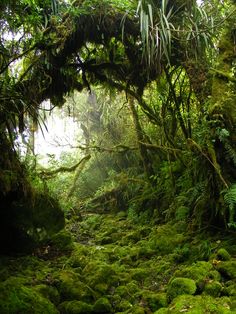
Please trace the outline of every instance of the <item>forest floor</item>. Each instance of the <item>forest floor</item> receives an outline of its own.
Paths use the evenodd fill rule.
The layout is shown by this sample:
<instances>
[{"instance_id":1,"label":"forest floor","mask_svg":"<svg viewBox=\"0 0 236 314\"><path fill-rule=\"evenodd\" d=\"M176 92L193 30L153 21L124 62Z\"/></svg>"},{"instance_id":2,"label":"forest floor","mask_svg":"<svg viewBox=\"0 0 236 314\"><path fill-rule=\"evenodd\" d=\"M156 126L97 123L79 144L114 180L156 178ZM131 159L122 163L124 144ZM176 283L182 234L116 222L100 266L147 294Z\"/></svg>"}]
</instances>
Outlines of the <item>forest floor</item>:
<instances>
[{"instance_id":1,"label":"forest floor","mask_svg":"<svg viewBox=\"0 0 236 314\"><path fill-rule=\"evenodd\" d=\"M67 223L66 229L55 236L49 244L39 249L32 255L17 257L0 257L0 314L39 314L63 313L67 314L108 313L156 314L171 313L236 313L236 250L235 233L224 234L215 230L214 235L203 230L196 232L190 231L184 222L174 222L163 225L157 225L149 223L142 224L127 217L123 211L115 214L84 213L80 218L72 218Z\"/></svg>"}]
</instances>

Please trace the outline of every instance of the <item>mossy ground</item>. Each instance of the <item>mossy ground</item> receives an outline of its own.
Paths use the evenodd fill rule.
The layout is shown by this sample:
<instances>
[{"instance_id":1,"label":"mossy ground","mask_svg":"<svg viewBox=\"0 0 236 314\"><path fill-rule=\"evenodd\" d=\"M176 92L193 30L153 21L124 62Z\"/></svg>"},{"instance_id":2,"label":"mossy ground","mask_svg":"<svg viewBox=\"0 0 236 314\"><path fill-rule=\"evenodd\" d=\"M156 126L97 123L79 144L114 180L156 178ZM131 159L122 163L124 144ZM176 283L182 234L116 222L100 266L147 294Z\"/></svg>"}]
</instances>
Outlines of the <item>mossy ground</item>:
<instances>
[{"instance_id":1,"label":"mossy ground","mask_svg":"<svg viewBox=\"0 0 236 314\"><path fill-rule=\"evenodd\" d=\"M236 313L236 264L234 240L234 236L211 235L190 233L184 223L171 223L159 226L148 224L138 224L127 218L124 213L112 214L89 214L84 212L82 221L74 218L67 222L67 230L54 237L48 245L36 251L34 255L15 258L0 257L0 314L31 313L64 313L68 314L89 313L131 313L135 314L166 313Z\"/></svg>"}]
</instances>

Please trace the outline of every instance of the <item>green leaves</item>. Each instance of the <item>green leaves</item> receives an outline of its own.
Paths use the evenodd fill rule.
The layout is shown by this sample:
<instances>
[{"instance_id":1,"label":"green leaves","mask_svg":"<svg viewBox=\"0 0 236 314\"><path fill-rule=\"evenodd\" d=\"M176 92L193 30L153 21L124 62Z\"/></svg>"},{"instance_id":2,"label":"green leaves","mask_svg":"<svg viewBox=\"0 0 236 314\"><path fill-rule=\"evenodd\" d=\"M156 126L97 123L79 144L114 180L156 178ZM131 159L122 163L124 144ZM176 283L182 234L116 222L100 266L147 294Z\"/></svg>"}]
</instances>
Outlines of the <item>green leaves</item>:
<instances>
[{"instance_id":1,"label":"green leaves","mask_svg":"<svg viewBox=\"0 0 236 314\"><path fill-rule=\"evenodd\" d=\"M236 216L235 218L236 212L236 183L234 183L226 190L222 191L222 192L224 195L224 200L229 209L229 213L228 226L231 227L236 228Z\"/></svg>"},{"instance_id":2,"label":"green leaves","mask_svg":"<svg viewBox=\"0 0 236 314\"><path fill-rule=\"evenodd\" d=\"M140 33L143 49L143 58L150 68L166 61L170 66L173 55L172 47L174 42L181 46L185 55L191 58L193 55L196 60L200 57L205 54L206 51L213 47L213 40L215 28L215 23L212 15L208 15L203 6L193 5L187 10L174 10L174 7L170 7L170 3L166 0L162 1L161 7L159 7L151 1L140 0L138 4L137 11L140 21Z\"/></svg>"}]
</instances>

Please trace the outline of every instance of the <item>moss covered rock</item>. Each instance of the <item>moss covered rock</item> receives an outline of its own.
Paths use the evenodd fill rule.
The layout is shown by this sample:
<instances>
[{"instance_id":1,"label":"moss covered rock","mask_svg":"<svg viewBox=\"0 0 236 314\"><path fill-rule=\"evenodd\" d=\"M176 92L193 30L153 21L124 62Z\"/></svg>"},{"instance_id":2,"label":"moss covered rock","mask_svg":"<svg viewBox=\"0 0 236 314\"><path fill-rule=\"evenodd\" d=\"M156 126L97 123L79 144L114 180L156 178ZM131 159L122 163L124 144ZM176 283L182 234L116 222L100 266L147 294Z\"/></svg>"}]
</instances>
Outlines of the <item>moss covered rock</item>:
<instances>
[{"instance_id":1,"label":"moss covered rock","mask_svg":"<svg viewBox=\"0 0 236 314\"><path fill-rule=\"evenodd\" d=\"M190 266L185 266L181 269L177 270L174 274L174 277L181 277L193 279L196 283L199 290L203 290L205 283L209 278L210 274L213 274L210 272L214 271L212 264L210 262L200 261L195 263Z\"/></svg>"},{"instance_id":2,"label":"moss covered rock","mask_svg":"<svg viewBox=\"0 0 236 314\"><path fill-rule=\"evenodd\" d=\"M104 297L103 297L99 299L95 302L93 309L93 312L96 313L104 313L102 314L108 313L112 313L112 307L108 299Z\"/></svg>"},{"instance_id":3,"label":"moss covered rock","mask_svg":"<svg viewBox=\"0 0 236 314\"><path fill-rule=\"evenodd\" d=\"M226 249L222 248L218 250L217 253L217 257L218 259L223 261L227 261L231 259L231 256Z\"/></svg>"},{"instance_id":4,"label":"moss covered rock","mask_svg":"<svg viewBox=\"0 0 236 314\"><path fill-rule=\"evenodd\" d=\"M81 280L81 276L70 270L65 270L54 274L54 281L57 288L60 294L61 300L65 301L74 300L78 300L86 302L92 302L94 299L94 293L92 289L85 283Z\"/></svg>"},{"instance_id":5,"label":"moss covered rock","mask_svg":"<svg viewBox=\"0 0 236 314\"><path fill-rule=\"evenodd\" d=\"M236 279L236 262L235 260L231 260L229 261L224 261L220 262L217 266L217 269L222 275L223 276L230 279Z\"/></svg>"},{"instance_id":6,"label":"moss covered rock","mask_svg":"<svg viewBox=\"0 0 236 314\"><path fill-rule=\"evenodd\" d=\"M60 300L60 296L58 291L55 287L46 285L45 284L41 284L34 287L34 290L41 294L41 295L47 299L49 299L52 303L56 305L59 304Z\"/></svg>"},{"instance_id":7,"label":"moss covered rock","mask_svg":"<svg viewBox=\"0 0 236 314\"><path fill-rule=\"evenodd\" d=\"M41 313L55 314L59 313L55 306L49 300L45 298L39 293L32 288L26 285L27 280L20 278L15 277L11 277L0 284L0 314L17 314L21 313L28 314L43 314Z\"/></svg>"},{"instance_id":8,"label":"moss covered rock","mask_svg":"<svg viewBox=\"0 0 236 314\"><path fill-rule=\"evenodd\" d=\"M163 307L166 307L168 303L167 302L167 298L166 293L156 293L148 291L144 291L142 294L142 299L144 302L145 305L146 303L148 307L153 311L155 311Z\"/></svg>"},{"instance_id":9,"label":"moss covered rock","mask_svg":"<svg viewBox=\"0 0 236 314\"><path fill-rule=\"evenodd\" d=\"M220 296L221 292L223 288L220 282L216 281L211 281L207 283L204 288L204 293L205 293L214 297L216 297Z\"/></svg>"},{"instance_id":10,"label":"moss covered rock","mask_svg":"<svg viewBox=\"0 0 236 314\"><path fill-rule=\"evenodd\" d=\"M87 314L92 313L93 306L84 302L80 301L65 301L59 305L59 310L61 314Z\"/></svg>"},{"instance_id":11,"label":"moss covered rock","mask_svg":"<svg viewBox=\"0 0 236 314\"><path fill-rule=\"evenodd\" d=\"M224 289L223 287L223 292L222 292L223 294L229 296L233 296L236 300L236 282L235 280L231 280L231 281L226 282Z\"/></svg>"},{"instance_id":12,"label":"moss covered rock","mask_svg":"<svg viewBox=\"0 0 236 314\"><path fill-rule=\"evenodd\" d=\"M188 278L184 278L178 277L170 281L167 288L167 297L168 301L170 301L174 299L176 297L183 294L188 294L193 295L196 291L197 288L194 280Z\"/></svg>"},{"instance_id":13,"label":"moss covered rock","mask_svg":"<svg viewBox=\"0 0 236 314\"><path fill-rule=\"evenodd\" d=\"M60 232L55 234L51 237L51 241L50 242L53 247L54 247L59 251L72 251L74 247L74 246L72 238L71 233L65 230L61 230Z\"/></svg>"},{"instance_id":14,"label":"moss covered rock","mask_svg":"<svg viewBox=\"0 0 236 314\"><path fill-rule=\"evenodd\" d=\"M188 295L180 295L172 301L168 308L163 308L155 312L155 314L166 314L171 313L175 314L184 313L200 314L205 313L223 314L234 313L231 308L231 303L230 299L226 297L220 298L214 298L210 296L206 295L200 295L196 296Z\"/></svg>"}]
</instances>

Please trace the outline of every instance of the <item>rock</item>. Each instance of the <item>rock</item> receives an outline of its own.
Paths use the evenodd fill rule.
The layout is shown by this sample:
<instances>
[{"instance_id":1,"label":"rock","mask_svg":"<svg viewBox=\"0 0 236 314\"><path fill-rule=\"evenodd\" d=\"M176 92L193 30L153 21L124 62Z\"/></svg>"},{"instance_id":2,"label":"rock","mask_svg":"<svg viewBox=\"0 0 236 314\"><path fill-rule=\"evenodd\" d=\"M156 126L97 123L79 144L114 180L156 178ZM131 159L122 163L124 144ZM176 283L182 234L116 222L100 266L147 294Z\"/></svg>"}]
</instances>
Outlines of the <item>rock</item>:
<instances>
[{"instance_id":1,"label":"rock","mask_svg":"<svg viewBox=\"0 0 236 314\"><path fill-rule=\"evenodd\" d=\"M5 281L0 284L0 314L16 314L20 313L29 314L40 314L44 313L51 314L58 314L58 311L52 302L44 297L38 292L31 288L26 286L28 280L24 278L14 277L10 277Z\"/></svg>"},{"instance_id":2,"label":"rock","mask_svg":"<svg viewBox=\"0 0 236 314\"><path fill-rule=\"evenodd\" d=\"M171 303L168 308L162 308L153 314L167 314L172 313L170 314L189 313L197 314L208 313L223 313L221 314L233 313L230 299L228 297L216 298L212 297L208 295L200 295L194 296L184 294L186 295L181 295L175 298Z\"/></svg>"},{"instance_id":3,"label":"rock","mask_svg":"<svg viewBox=\"0 0 236 314\"><path fill-rule=\"evenodd\" d=\"M104 297L103 297L99 299L95 302L93 309L93 312L96 313L101 313L103 314L108 313L112 313L112 307L108 299Z\"/></svg>"},{"instance_id":4,"label":"rock","mask_svg":"<svg viewBox=\"0 0 236 314\"><path fill-rule=\"evenodd\" d=\"M66 301L60 304L59 306L59 310L61 314L87 314L92 313L92 309L93 309L92 305L86 303L81 301L77 301L76 300L72 301Z\"/></svg>"},{"instance_id":5,"label":"rock","mask_svg":"<svg viewBox=\"0 0 236 314\"><path fill-rule=\"evenodd\" d=\"M167 288L167 299L170 301L174 299L176 297L180 295L186 294L193 295L196 291L197 288L194 280L188 278L184 278L178 277L170 281Z\"/></svg>"},{"instance_id":6,"label":"rock","mask_svg":"<svg viewBox=\"0 0 236 314\"><path fill-rule=\"evenodd\" d=\"M60 296L58 291L55 287L46 285L45 284L41 284L34 287L34 290L41 294L41 295L47 299L49 299L52 303L56 305L59 304L60 300Z\"/></svg>"},{"instance_id":7,"label":"rock","mask_svg":"<svg viewBox=\"0 0 236 314\"><path fill-rule=\"evenodd\" d=\"M51 237L51 239L50 244L54 247L59 251L65 252L68 251L72 251L74 247L71 235L72 234L65 230L62 230L58 233L57 233Z\"/></svg>"},{"instance_id":8,"label":"rock","mask_svg":"<svg viewBox=\"0 0 236 314\"><path fill-rule=\"evenodd\" d=\"M148 305L149 308L153 311L155 311L159 309L167 306L167 298L166 293L156 293L148 291L144 291L142 294L144 303Z\"/></svg>"},{"instance_id":9,"label":"rock","mask_svg":"<svg viewBox=\"0 0 236 314\"><path fill-rule=\"evenodd\" d=\"M235 260L232 260L228 261L224 261L220 262L217 266L217 269L222 275L223 276L230 279L235 279L236 277L236 262Z\"/></svg>"},{"instance_id":10,"label":"rock","mask_svg":"<svg viewBox=\"0 0 236 314\"><path fill-rule=\"evenodd\" d=\"M223 288L220 282L216 281L211 281L213 282L209 282L205 285L204 289L204 293L205 293L212 296L212 297L216 297L220 296L221 292Z\"/></svg>"},{"instance_id":11,"label":"rock","mask_svg":"<svg viewBox=\"0 0 236 314\"><path fill-rule=\"evenodd\" d=\"M203 290L205 283L208 279L212 277L213 273L211 272L214 271L212 264L210 262L200 261L195 263L190 266L186 266L179 270L178 270L174 273L174 277L181 277L193 279L196 283L197 286L200 291Z\"/></svg>"},{"instance_id":12,"label":"rock","mask_svg":"<svg viewBox=\"0 0 236 314\"><path fill-rule=\"evenodd\" d=\"M228 253L226 249L222 248L218 250L217 253L217 257L219 260L226 261L230 260L231 258L230 254Z\"/></svg>"}]
</instances>

